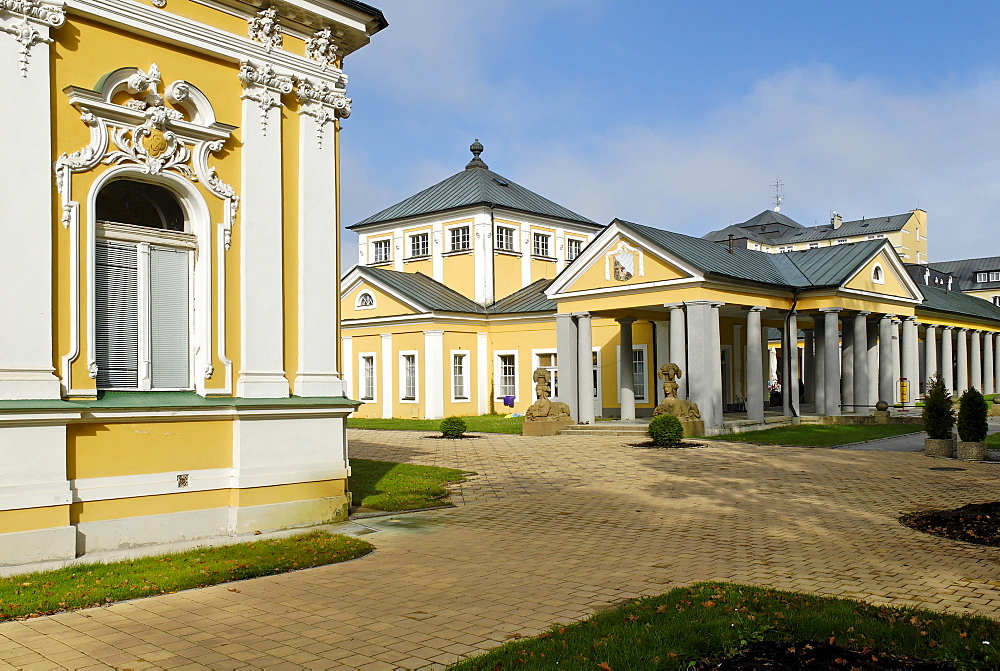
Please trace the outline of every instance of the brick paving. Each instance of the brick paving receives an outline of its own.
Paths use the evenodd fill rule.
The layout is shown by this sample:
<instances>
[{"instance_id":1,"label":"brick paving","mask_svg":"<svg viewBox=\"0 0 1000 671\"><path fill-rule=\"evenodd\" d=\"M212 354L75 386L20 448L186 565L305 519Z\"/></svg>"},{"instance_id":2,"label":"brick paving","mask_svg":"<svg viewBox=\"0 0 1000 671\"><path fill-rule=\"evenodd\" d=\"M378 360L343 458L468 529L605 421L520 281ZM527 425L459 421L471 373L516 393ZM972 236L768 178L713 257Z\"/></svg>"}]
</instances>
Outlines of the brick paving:
<instances>
[{"instance_id":1,"label":"brick paving","mask_svg":"<svg viewBox=\"0 0 1000 671\"><path fill-rule=\"evenodd\" d=\"M212 668L409 669L443 665L490 648L514 636L535 634L554 623L580 619L618 602L700 580L727 580L895 604L1000 617L1000 583L995 576L1000 550L930 537L897 524L900 512L995 499L1000 464L943 462L912 453L763 447L713 441L700 449L669 450L634 449L611 437L536 438L496 435L461 441L436 440L415 432L349 431L352 456L462 468L478 473L455 491L453 509L362 520L377 551L352 562L0 625L0 669ZM931 467L960 467L962 471L931 471Z\"/></svg>"}]
</instances>

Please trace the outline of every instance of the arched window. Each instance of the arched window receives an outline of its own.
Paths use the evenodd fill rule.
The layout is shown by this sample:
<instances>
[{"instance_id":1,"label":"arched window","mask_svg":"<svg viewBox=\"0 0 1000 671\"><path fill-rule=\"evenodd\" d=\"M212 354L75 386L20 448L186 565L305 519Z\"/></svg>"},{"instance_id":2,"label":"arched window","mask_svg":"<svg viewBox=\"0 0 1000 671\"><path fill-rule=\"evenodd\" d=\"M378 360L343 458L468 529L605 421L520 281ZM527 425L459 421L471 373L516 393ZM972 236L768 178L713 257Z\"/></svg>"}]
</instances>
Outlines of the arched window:
<instances>
[{"instance_id":1,"label":"arched window","mask_svg":"<svg viewBox=\"0 0 1000 671\"><path fill-rule=\"evenodd\" d=\"M103 186L96 196L97 239L95 245L95 359L98 367L97 384L98 389L158 390L191 388L191 351L190 344L192 251L196 248L195 236L188 231L184 209L172 191L160 185L118 178Z\"/></svg>"},{"instance_id":2,"label":"arched window","mask_svg":"<svg viewBox=\"0 0 1000 671\"><path fill-rule=\"evenodd\" d=\"M873 269L872 274L872 280L874 283L883 284L884 282L884 274L882 269L880 265L876 264Z\"/></svg>"},{"instance_id":3,"label":"arched window","mask_svg":"<svg viewBox=\"0 0 1000 671\"><path fill-rule=\"evenodd\" d=\"M372 293L367 291L363 291L358 296L356 302L356 309L370 309L376 307L375 299Z\"/></svg>"}]
</instances>

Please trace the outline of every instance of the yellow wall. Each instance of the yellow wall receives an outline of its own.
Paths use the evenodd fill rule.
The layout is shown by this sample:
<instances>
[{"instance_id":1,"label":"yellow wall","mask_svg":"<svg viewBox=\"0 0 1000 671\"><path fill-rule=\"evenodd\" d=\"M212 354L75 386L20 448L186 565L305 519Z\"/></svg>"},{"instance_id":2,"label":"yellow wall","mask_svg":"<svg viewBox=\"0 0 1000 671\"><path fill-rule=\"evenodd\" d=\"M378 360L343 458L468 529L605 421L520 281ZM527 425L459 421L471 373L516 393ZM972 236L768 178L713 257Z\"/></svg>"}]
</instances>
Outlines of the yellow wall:
<instances>
[{"instance_id":1,"label":"yellow wall","mask_svg":"<svg viewBox=\"0 0 1000 671\"><path fill-rule=\"evenodd\" d=\"M0 511L0 530L4 533L12 533L64 526L69 525L70 513L70 505L61 505L26 509L4 510Z\"/></svg>"},{"instance_id":2,"label":"yellow wall","mask_svg":"<svg viewBox=\"0 0 1000 671\"><path fill-rule=\"evenodd\" d=\"M478 384L478 369L479 365L477 332L470 330L453 332L447 330L443 336L444 358L444 416L457 416L478 415L480 391ZM468 352L465 363L465 390L468 401L452 401L452 356L453 350L463 350Z\"/></svg>"},{"instance_id":3,"label":"yellow wall","mask_svg":"<svg viewBox=\"0 0 1000 671\"><path fill-rule=\"evenodd\" d=\"M67 469L69 479L103 477L207 469L228 468L232 466L232 422L227 419L216 421L194 421L70 424L67 428Z\"/></svg>"},{"instance_id":4,"label":"yellow wall","mask_svg":"<svg viewBox=\"0 0 1000 671\"><path fill-rule=\"evenodd\" d=\"M414 309L400 302L383 291L370 285L366 282L361 282L357 288L344 294L341 299L341 306L343 319L362 319L389 316L405 315L414 313ZM359 309L355 308L359 295L364 292L370 292L375 300L375 308Z\"/></svg>"},{"instance_id":5,"label":"yellow wall","mask_svg":"<svg viewBox=\"0 0 1000 671\"><path fill-rule=\"evenodd\" d=\"M404 261L404 272L413 273L421 273L427 276L432 276L433 271L432 266L432 261L426 257L419 260L408 260Z\"/></svg>"},{"instance_id":6,"label":"yellow wall","mask_svg":"<svg viewBox=\"0 0 1000 671\"><path fill-rule=\"evenodd\" d=\"M882 251L868 263L852 278L845 284L846 288L881 294L896 297L911 298L910 292L905 285L903 279L899 276L886 251ZM873 281L873 272L876 265L881 266L884 283L880 284Z\"/></svg>"},{"instance_id":7,"label":"yellow wall","mask_svg":"<svg viewBox=\"0 0 1000 671\"><path fill-rule=\"evenodd\" d=\"M522 288L521 276L522 258L507 254L494 254L494 289L495 295L498 300L511 294Z\"/></svg>"},{"instance_id":8,"label":"yellow wall","mask_svg":"<svg viewBox=\"0 0 1000 671\"><path fill-rule=\"evenodd\" d=\"M445 254L443 260L443 274L442 283L446 286L473 300L475 299L475 270L473 253L470 251L461 253ZM444 244L446 250L448 242L446 233Z\"/></svg>"}]
</instances>

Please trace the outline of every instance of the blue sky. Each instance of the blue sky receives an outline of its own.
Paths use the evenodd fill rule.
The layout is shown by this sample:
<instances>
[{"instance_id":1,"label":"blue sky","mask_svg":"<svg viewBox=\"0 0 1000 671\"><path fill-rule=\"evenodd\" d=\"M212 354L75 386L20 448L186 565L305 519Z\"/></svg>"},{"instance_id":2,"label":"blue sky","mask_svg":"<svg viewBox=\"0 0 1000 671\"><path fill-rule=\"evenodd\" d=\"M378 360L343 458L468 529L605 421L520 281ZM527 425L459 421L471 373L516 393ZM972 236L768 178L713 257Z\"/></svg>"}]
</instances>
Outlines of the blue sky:
<instances>
[{"instance_id":1,"label":"blue sky","mask_svg":"<svg viewBox=\"0 0 1000 671\"><path fill-rule=\"evenodd\" d=\"M772 205L770 185L780 178L787 196L781 211L807 226L826 222L834 209L848 219L896 214L918 207L928 210L931 260L999 255L1000 163L1000 5L988 2L934 1L742 2L619 0L374 0L391 24L345 63L354 114L342 124L343 223L351 224L461 170L469 158L468 146L477 136L486 147L483 157L493 170L602 224L616 217L695 235L746 219ZM356 262L356 235L345 231L345 265Z\"/></svg>"}]
</instances>

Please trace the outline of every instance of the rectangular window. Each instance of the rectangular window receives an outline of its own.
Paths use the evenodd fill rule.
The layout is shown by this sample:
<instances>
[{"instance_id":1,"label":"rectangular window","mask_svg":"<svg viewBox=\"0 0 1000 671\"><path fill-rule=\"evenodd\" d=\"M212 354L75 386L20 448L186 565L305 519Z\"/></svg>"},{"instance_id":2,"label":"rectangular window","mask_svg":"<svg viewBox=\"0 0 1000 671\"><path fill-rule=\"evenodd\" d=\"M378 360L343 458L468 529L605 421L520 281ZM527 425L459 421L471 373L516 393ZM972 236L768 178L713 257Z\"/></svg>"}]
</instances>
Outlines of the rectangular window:
<instances>
[{"instance_id":1,"label":"rectangular window","mask_svg":"<svg viewBox=\"0 0 1000 671\"><path fill-rule=\"evenodd\" d=\"M514 251L514 234L515 232L513 228L498 226L496 233L496 249L507 251Z\"/></svg>"},{"instance_id":2,"label":"rectangular window","mask_svg":"<svg viewBox=\"0 0 1000 671\"><path fill-rule=\"evenodd\" d=\"M516 354L501 354L497 356L497 397L510 396L516 396Z\"/></svg>"},{"instance_id":3,"label":"rectangular window","mask_svg":"<svg viewBox=\"0 0 1000 671\"><path fill-rule=\"evenodd\" d=\"M545 257L550 257L549 248L550 236L546 234L534 233L533 236L533 244L532 253L534 256Z\"/></svg>"},{"instance_id":4,"label":"rectangular window","mask_svg":"<svg viewBox=\"0 0 1000 671\"><path fill-rule=\"evenodd\" d=\"M571 238L566 238L566 260L571 261L578 257L582 250L582 240Z\"/></svg>"},{"instance_id":5,"label":"rectangular window","mask_svg":"<svg viewBox=\"0 0 1000 671\"><path fill-rule=\"evenodd\" d=\"M190 254L187 250L163 248L144 243L98 240L95 247L95 358L98 366L97 385L98 389L187 389L191 387L190 372L189 309Z\"/></svg>"},{"instance_id":6,"label":"rectangular window","mask_svg":"<svg viewBox=\"0 0 1000 671\"><path fill-rule=\"evenodd\" d=\"M784 253L790 252L794 250L794 246L783 246L779 248L779 252Z\"/></svg>"},{"instance_id":7,"label":"rectangular window","mask_svg":"<svg viewBox=\"0 0 1000 671\"><path fill-rule=\"evenodd\" d=\"M995 271L991 271L989 274L989 281L993 282L1000 281L1000 272Z\"/></svg>"},{"instance_id":8,"label":"rectangular window","mask_svg":"<svg viewBox=\"0 0 1000 671\"><path fill-rule=\"evenodd\" d=\"M996 295L992 296L992 301L995 305L1000 306L1000 295Z\"/></svg>"},{"instance_id":9,"label":"rectangular window","mask_svg":"<svg viewBox=\"0 0 1000 671\"><path fill-rule=\"evenodd\" d=\"M849 239L845 238L844 238L836 240L837 244L847 244L849 241Z\"/></svg>"},{"instance_id":10,"label":"rectangular window","mask_svg":"<svg viewBox=\"0 0 1000 671\"><path fill-rule=\"evenodd\" d=\"M378 240L373 242L374 254L374 263L380 263L391 261L391 240L385 239L387 240Z\"/></svg>"},{"instance_id":11,"label":"rectangular window","mask_svg":"<svg viewBox=\"0 0 1000 671\"><path fill-rule=\"evenodd\" d=\"M819 248L820 244L821 243L815 242L813 242L808 244L809 249L814 249Z\"/></svg>"},{"instance_id":12,"label":"rectangular window","mask_svg":"<svg viewBox=\"0 0 1000 671\"><path fill-rule=\"evenodd\" d=\"M558 387L558 358L556 352L535 352L536 364L535 368L542 368L550 371L550 396L554 398L559 396Z\"/></svg>"},{"instance_id":13,"label":"rectangular window","mask_svg":"<svg viewBox=\"0 0 1000 671\"><path fill-rule=\"evenodd\" d=\"M401 400L408 401L412 401L416 400L417 392L417 364L416 353L401 354L402 379L401 384L402 396Z\"/></svg>"},{"instance_id":14,"label":"rectangular window","mask_svg":"<svg viewBox=\"0 0 1000 671\"><path fill-rule=\"evenodd\" d=\"M455 353L452 357L452 395L454 400L468 400L466 385L466 367L467 353Z\"/></svg>"},{"instance_id":15,"label":"rectangular window","mask_svg":"<svg viewBox=\"0 0 1000 671\"><path fill-rule=\"evenodd\" d=\"M975 282L984 282L988 281L988 273L984 272L977 272L975 275Z\"/></svg>"},{"instance_id":16,"label":"rectangular window","mask_svg":"<svg viewBox=\"0 0 1000 671\"><path fill-rule=\"evenodd\" d=\"M640 400L645 401L646 397L646 377L645 350L641 348L637 348L633 350L633 383L635 400Z\"/></svg>"},{"instance_id":17,"label":"rectangular window","mask_svg":"<svg viewBox=\"0 0 1000 671\"><path fill-rule=\"evenodd\" d=\"M429 256L429 235L426 233L421 233L410 236L410 258Z\"/></svg>"},{"instance_id":18,"label":"rectangular window","mask_svg":"<svg viewBox=\"0 0 1000 671\"><path fill-rule=\"evenodd\" d=\"M362 387L361 394L362 400L372 401L375 397L375 382L376 376L374 355L362 355L361 359Z\"/></svg>"},{"instance_id":19,"label":"rectangular window","mask_svg":"<svg viewBox=\"0 0 1000 671\"><path fill-rule=\"evenodd\" d=\"M471 248L470 241L470 230L468 226L461 226L449 229L450 247L450 251L456 251L467 250Z\"/></svg>"}]
</instances>

